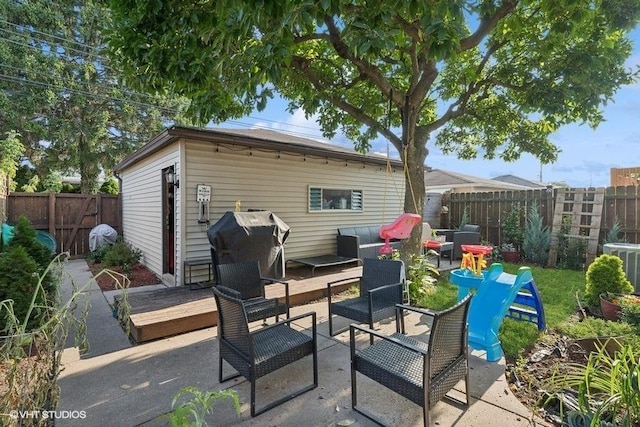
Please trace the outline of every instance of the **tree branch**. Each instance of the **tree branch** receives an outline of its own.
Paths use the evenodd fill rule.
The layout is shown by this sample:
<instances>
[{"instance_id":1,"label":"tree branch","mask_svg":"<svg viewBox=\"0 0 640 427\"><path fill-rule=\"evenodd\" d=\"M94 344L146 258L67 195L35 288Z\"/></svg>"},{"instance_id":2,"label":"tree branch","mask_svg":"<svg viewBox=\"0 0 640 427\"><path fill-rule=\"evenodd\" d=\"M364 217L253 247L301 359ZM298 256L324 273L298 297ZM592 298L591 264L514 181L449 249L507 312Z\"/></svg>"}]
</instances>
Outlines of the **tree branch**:
<instances>
[{"instance_id":1,"label":"tree branch","mask_svg":"<svg viewBox=\"0 0 640 427\"><path fill-rule=\"evenodd\" d=\"M478 46L483 39L496 27L499 21L514 10L519 2L519 0L504 0L502 4L492 16L486 16L481 19L480 24L475 32L468 37L461 40L460 47L461 52Z\"/></svg>"},{"instance_id":2,"label":"tree branch","mask_svg":"<svg viewBox=\"0 0 640 427\"><path fill-rule=\"evenodd\" d=\"M325 84L322 80L311 68L309 62L305 58L298 56L293 56L291 64L293 68L304 74L314 87L321 97L340 109L344 111L353 117L358 121L368 126L389 140L398 150L402 145L401 139L388 129L379 123L378 121L366 114L360 109L340 98L332 95L325 90L334 83Z\"/></svg>"}]
</instances>

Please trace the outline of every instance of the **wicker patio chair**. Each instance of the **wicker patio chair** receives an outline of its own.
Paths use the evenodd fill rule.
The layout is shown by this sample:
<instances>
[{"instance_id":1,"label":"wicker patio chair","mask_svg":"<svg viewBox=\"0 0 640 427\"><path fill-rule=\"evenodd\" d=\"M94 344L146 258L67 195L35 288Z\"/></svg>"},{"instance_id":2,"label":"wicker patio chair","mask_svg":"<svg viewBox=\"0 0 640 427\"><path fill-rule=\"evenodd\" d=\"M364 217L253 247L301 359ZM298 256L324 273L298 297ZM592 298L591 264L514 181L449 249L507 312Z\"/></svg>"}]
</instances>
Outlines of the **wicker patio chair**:
<instances>
[{"instance_id":1,"label":"wicker patio chair","mask_svg":"<svg viewBox=\"0 0 640 427\"><path fill-rule=\"evenodd\" d=\"M260 271L260 266L258 262L243 263L223 264L216 265L217 283L233 290L236 292L235 296L243 301L249 322L261 319L264 321L269 317L275 316L277 323L280 314L285 314L289 317L289 283L271 278L262 277ZM278 298L265 298L265 285L278 284L285 286L285 303L280 302Z\"/></svg>"},{"instance_id":2,"label":"wicker patio chair","mask_svg":"<svg viewBox=\"0 0 640 427\"><path fill-rule=\"evenodd\" d=\"M471 296L470 295L449 309L439 312L435 312L404 305L398 305L396 315L396 333L388 336L354 324L350 325L352 404L353 409L379 424L383 424L376 416L357 407L356 372L359 372L406 398L423 408L424 427L429 426L429 410L439 400L446 399L466 407L470 403L467 339L467 318ZM407 310L433 317L427 343L405 335L404 322L404 310ZM362 331L379 338L372 344L360 350L356 349L355 330ZM465 380L466 402L446 395L461 379Z\"/></svg>"},{"instance_id":3,"label":"wicker patio chair","mask_svg":"<svg viewBox=\"0 0 640 427\"><path fill-rule=\"evenodd\" d=\"M247 313L243 301L234 297L234 291L218 285L213 290L218 310L219 370L219 383L241 376L245 377L250 383L251 416L253 417L273 408L301 394L316 388L318 384L316 313L311 312L292 317L250 332L247 319ZM308 355L313 355L313 384L291 393L256 410L256 380L266 375L303 358ZM306 317L311 317L312 325L311 336L290 327L290 323ZM225 377L223 376L223 359L238 372Z\"/></svg>"},{"instance_id":4,"label":"wicker patio chair","mask_svg":"<svg viewBox=\"0 0 640 427\"><path fill-rule=\"evenodd\" d=\"M365 258L363 262L362 276L352 277L329 282L327 286L327 294L329 315L328 315L330 335L333 336L349 329L349 325L337 331L333 331L333 315L341 316L358 322L367 324L373 330L373 323L394 316L396 304L402 303L402 294L405 278L404 265L402 261ZM331 288L335 284L353 280L359 278L359 297L333 302Z\"/></svg>"}]
</instances>

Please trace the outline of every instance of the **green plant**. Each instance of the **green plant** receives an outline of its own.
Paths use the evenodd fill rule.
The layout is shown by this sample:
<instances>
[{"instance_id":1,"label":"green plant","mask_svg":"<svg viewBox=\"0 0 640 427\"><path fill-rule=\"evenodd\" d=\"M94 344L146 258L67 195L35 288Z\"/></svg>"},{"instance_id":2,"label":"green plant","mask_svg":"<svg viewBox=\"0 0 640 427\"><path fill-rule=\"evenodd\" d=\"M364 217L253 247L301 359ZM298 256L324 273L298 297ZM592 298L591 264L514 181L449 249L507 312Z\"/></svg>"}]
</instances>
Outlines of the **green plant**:
<instances>
[{"instance_id":1,"label":"green plant","mask_svg":"<svg viewBox=\"0 0 640 427\"><path fill-rule=\"evenodd\" d=\"M633 295L629 295L618 299L618 303L620 304L621 308L621 320L631 325L640 330L640 297Z\"/></svg>"},{"instance_id":2,"label":"green plant","mask_svg":"<svg viewBox=\"0 0 640 427\"><path fill-rule=\"evenodd\" d=\"M437 267L428 261L428 254L423 255L412 255L410 262L406 269L407 276L406 280L409 287L409 297L412 302L420 299L425 295L432 293L438 280L439 274Z\"/></svg>"},{"instance_id":3,"label":"green plant","mask_svg":"<svg viewBox=\"0 0 640 427\"><path fill-rule=\"evenodd\" d=\"M12 300L13 313L19 323L26 322L26 329L30 330L38 326L42 321L42 308L47 299L45 293L36 292L38 288L39 277L38 273L39 269L38 265L22 246L13 246L0 254L0 301ZM0 319L0 329L4 331L8 328L9 319L5 318ZM30 303L35 296L35 307ZM31 309L33 315L29 316Z\"/></svg>"},{"instance_id":4,"label":"green plant","mask_svg":"<svg viewBox=\"0 0 640 427\"><path fill-rule=\"evenodd\" d=\"M637 363L638 355L629 345L623 345L621 350L612 355L607 352L604 346L597 351L590 353L586 364L571 363L568 367L568 371L564 374L554 375L550 380L551 387L556 393L560 393L568 388L577 392L578 398L578 404L581 412L592 415L591 426L600 426L600 419L612 419L621 426L626 427L636 426L640 419L640 364Z\"/></svg>"},{"instance_id":5,"label":"green plant","mask_svg":"<svg viewBox=\"0 0 640 427\"><path fill-rule=\"evenodd\" d=\"M459 229L461 229L470 222L470 218L467 205L464 208L462 217L459 225Z\"/></svg>"},{"instance_id":6,"label":"green plant","mask_svg":"<svg viewBox=\"0 0 640 427\"><path fill-rule=\"evenodd\" d=\"M22 246L40 267L41 271L45 270L53 258L52 252L44 245L37 240L37 232L31 225L28 219L24 216L20 216L14 228L14 232L13 237L7 246L9 248L17 246Z\"/></svg>"},{"instance_id":7,"label":"green plant","mask_svg":"<svg viewBox=\"0 0 640 427\"><path fill-rule=\"evenodd\" d=\"M523 210L520 203L515 203L510 211L505 214L501 223L503 234L503 243L511 244L518 250L520 250L524 237L523 229L521 223L521 219L523 215Z\"/></svg>"},{"instance_id":8,"label":"green plant","mask_svg":"<svg viewBox=\"0 0 640 427\"><path fill-rule=\"evenodd\" d=\"M222 399L231 399L235 410L238 415L240 414L240 403L238 395L236 391L231 389L215 391L202 391L194 387L189 386L178 391L174 396L172 402L172 412L162 417L168 419L173 427L200 427L208 425L205 419L206 415L211 413L216 402ZM190 398L177 405L178 401L186 397Z\"/></svg>"},{"instance_id":9,"label":"green plant","mask_svg":"<svg viewBox=\"0 0 640 427\"><path fill-rule=\"evenodd\" d=\"M6 320L6 325L0 340L0 365L2 372L0 379L0 408L5 408L5 414L9 409L42 410L54 410L57 404L59 391L57 379L61 370L62 345L67 342L69 331L73 326L76 345L86 347L85 322L90 299L86 295L89 282L80 290L71 279L71 295L67 301L63 303L59 292L49 299L40 300L40 296L45 293L43 286L44 276L51 277L56 281L54 288L58 290L62 277L63 261L69 254L61 254L53 260L39 276L35 275L36 283L24 318L16 312L16 306L13 300L7 299L0 301L0 317ZM31 418L19 418L13 425L50 425ZM39 315L38 328L31 328L31 318ZM24 252L24 248L15 247L14 251Z\"/></svg>"},{"instance_id":10,"label":"green plant","mask_svg":"<svg viewBox=\"0 0 640 427\"><path fill-rule=\"evenodd\" d=\"M561 227L557 235L558 239L557 250L557 266L564 269L581 270L584 268L584 263L586 251L586 243L582 238L569 235L573 219L571 215L563 216Z\"/></svg>"},{"instance_id":11,"label":"green plant","mask_svg":"<svg viewBox=\"0 0 640 427\"><path fill-rule=\"evenodd\" d=\"M590 306L599 306L599 294L604 293L627 294L633 292L633 286L626 277L623 267L622 260L616 256L604 254L597 257L589 266L586 273L586 280L585 297L586 303Z\"/></svg>"},{"instance_id":12,"label":"green plant","mask_svg":"<svg viewBox=\"0 0 640 427\"><path fill-rule=\"evenodd\" d=\"M94 251L93 251L86 255L87 260L89 260L99 264L103 262L104 257L108 251L109 251L111 246L109 245L104 245L100 247L99 247Z\"/></svg>"},{"instance_id":13,"label":"green plant","mask_svg":"<svg viewBox=\"0 0 640 427\"><path fill-rule=\"evenodd\" d=\"M111 178L103 182L99 190L102 193L114 195L117 195L119 191L119 186L117 180Z\"/></svg>"},{"instance_id":14,"label":"green plant","mask_svg":"<svg viewBox=\"0 0 640 427\"><path fill-rule=\"evenodd\" d=\"M533 203L530 207L526 220L526 224L522 249L523 249L525 260L538 265L546 265L548 260L548 256L551 234L548 226L543 225L543 220L538 209L537 203Z\"/></svg>"},{"instance_id":15,"label":"green plant","mask_svg":"<svg viewBox=\"0 0 640 427\"><path fill-rule=\"evenodd\" d=\"M119 237L114 244L109 247L103 257L103 264L106 266L121 266L125 272L133 267L133 266L140 261L142 254L140 250L127 243L122 237Z\"/></svg>"},{"instance_id":16,"label":"green plant","mask_svg":"<svg viewBox=\"0 0 640 427\"><path fill-rule=\"evenodd\" d=\"M564 321L557 325L557 330L568 337L573 339L577 339L599 337L622 337L623 342L632 347L635 351L640 352L640 337L638 334L638 329L626 322L609 321L604 319L590 316L579 322L573 321Z\"/></svg>"},{"instance_id":17,"label":"green plant","mask_svg":"<svg viewBox=\"0 0 640 427\"><path fill-rule=\"evenodd\" d=\"M604 250L603 249L603 245L609 243L623 243L627 240L619 237L622 227L621 223L616 216L615 219L611 227L604 238L603 243L600 247L600 251Z\"/></svg>"}]
</instances>

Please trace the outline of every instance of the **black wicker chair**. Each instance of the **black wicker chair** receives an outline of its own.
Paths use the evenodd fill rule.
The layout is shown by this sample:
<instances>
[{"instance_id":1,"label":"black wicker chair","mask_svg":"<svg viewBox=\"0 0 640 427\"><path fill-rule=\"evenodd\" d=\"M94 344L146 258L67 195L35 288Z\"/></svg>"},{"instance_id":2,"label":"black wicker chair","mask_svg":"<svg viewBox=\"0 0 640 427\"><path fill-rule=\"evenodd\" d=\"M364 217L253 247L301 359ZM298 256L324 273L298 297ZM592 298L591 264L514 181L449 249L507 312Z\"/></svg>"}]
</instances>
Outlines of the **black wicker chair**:
<instances>
[{"instance_id":1,"label":"black wicker chair","mask_svg":"<svg viewBox=\"0 0 640 427\"><path fill-rule=\"evenodd\" d=\"M395 312L395 305L402 303L402 294L405 275L403 262L394 260L384 260L372 258L364 258L362 276L342 279L327 283L327 293L329 313L329 330L331 336L349 330L349 325L337 331L333 331L333 322L332 315L338 315L362 323L367 323L373 330L373 323L393 316ZM333 302L331 288L335 284L347 281L352 281L359 278L359 297Z\"/></svg>"},{"instance_id":2,"label":"black wicker chair","mask_svg":"<svg viewBox=\"0 0 640 427\"><path fill-rule=\"evenodd\" d=\"M301 394L316 388L318 384L316 313L311 312L289 318L268 326L250 332L247 319L247 313L243 301L234 297L234 291L219 285L213 289L218 311L219 368L219 383L241 376L245 377L250 383L251 416L253 417L273 408ZM256 410L256 380L268 374L307 356L313 355L313 384L291 393ZM291 328L290 323L305 317L311 317L312 325L312 332L311 336ZM223 378L223 360L233 367L238 372Z\"/></svg>"},{"instance_id":3,"label":"black wicker chair","mask_svg":"<svg viewBox=\"0 0 640 427\"><path fill-rule=\"evenodd\" d=\"M396 326L397 332L389 336L352 324L350 331L352 401L353 409L379 424L383 424L377 417L357 407L356 372L359 372L415 403L423 408L424 427L429 426L429 409L442 398L467 407L470 403L467 336L467 318L471 296L470 295L451 308L440 312L435 312L404 305L397 305ZM427 343L405 335L404 322L404 310L413 311L433 318ZM361 349L356 349L355 330L363 331L380 338L370 345ZM461 379L465 380L466 402L446 395Z\"/></svg>"},{"instance_id":4,"label":"black wicker chair","mask_svg":"<svg viewBox=\"0 0 640 427\"><path fill-rule=\"evenodd\" d=\"M260 266L258 262L249 262L246 263L220 264L216 266L217 283L236 292L234 296L243 301L247 313L248 321L251 322L261 319L265 322L268 317L276 316L276 323L282 313L289 316L289 283L271 278L262 277L260 271ZM271 284L280 284L284 286L285 290L285 303L280 302L278 298L265 298L265 286Z\"/></svg>"}]
</instances>

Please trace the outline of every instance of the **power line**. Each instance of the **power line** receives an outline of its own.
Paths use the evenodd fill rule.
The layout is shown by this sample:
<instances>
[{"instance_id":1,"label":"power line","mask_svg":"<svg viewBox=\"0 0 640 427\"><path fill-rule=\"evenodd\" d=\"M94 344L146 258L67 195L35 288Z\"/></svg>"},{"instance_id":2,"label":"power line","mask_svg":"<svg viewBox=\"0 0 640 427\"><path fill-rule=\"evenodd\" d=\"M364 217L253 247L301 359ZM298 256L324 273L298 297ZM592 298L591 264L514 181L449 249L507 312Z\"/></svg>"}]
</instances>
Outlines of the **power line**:
<instances>
[{"instance_id":1,"label":"power line","mask_svg":"<svg viewBox=\"0 0 640 427\"><path fill-rule=\"evenodd\" d=\"M135 101L131 99L127 99L115 97L97 93L93 93L85 90L70 88L63 86L58 86L47 83L39 82L28 79L24 79L2 74L0 74L0 79L9 82L22 84L26 84L53 89L60 91L65 91L71 93L75 93L80 94L98 99L101 99L109 101L119 101L125 103L129 103L141 107L154 108L167 113L177 114L179 110L174 108L164 107L156 105Z\"/></svg>"}]
</instances>

